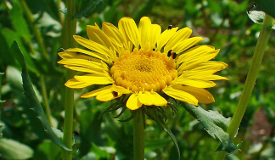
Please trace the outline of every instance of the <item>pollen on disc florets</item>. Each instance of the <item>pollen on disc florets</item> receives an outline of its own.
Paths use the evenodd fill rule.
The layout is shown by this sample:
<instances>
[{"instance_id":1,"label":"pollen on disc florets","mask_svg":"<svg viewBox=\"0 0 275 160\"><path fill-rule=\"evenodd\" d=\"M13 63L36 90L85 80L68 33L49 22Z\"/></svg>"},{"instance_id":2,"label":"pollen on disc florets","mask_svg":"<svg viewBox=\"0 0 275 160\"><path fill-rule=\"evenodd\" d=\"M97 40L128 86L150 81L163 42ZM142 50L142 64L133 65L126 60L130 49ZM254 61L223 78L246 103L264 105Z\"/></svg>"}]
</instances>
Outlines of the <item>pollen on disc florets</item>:
<instances>
[{"instance_id":1,"label":"pollen on disc florets","mask_svg":"<svg viewBox=\"0 0 275 160\"><path fill-rule=\"evenodd\" d=\"M139 91L149 91L153 90L155 91L162 90L165 86L170 84L172 80L174 80L177 76L177 72L176 67L175 60L171 58L168 58L166 54L161 53L152 50L134 49L133 52L125 51L115 60L112 67L110 71L115 81L116 85L122 86L131 90L134 92Z\"/></svg>"}]
</instances>

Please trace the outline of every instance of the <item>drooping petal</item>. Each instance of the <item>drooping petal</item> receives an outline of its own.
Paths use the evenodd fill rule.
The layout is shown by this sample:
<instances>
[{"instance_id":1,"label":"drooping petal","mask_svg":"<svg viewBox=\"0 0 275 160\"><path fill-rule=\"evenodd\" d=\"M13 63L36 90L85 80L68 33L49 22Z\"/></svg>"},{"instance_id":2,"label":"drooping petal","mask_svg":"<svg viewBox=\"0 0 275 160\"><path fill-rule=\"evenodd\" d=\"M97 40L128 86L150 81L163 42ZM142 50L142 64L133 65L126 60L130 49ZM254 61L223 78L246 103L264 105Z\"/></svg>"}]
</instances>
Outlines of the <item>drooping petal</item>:
<instances>
[{"instance_id":1,"label":"drooping petal","mask_svg":"<svg viewBox=\"0 0 275 160\"><path fill-rule=\"evenodd\" d=\"M175 87L174 89L172 86L167 86L169 87L164 88L162 91L169 96L181 101L189 103L189 104L198 105L198 100L192 95Z\"/></svg>"},{"instance_id":2,"label":"drooping petal","mask_svg":"<svg viewBox=\"0 0 275 160\"><path fill-rule=\"evenodd\" d=\"M168 51L173 49L173 46L177 46L177 44L186 39L189 38L192 33L192 30L190 28L186 27L182 29L181 29L175 33L167 43L164 50L165 54Z\"/></svg>"},{"instance_id":3,"label":"drooping petal","mask_svg":"<svg viewBox=\"0 0 275 160\"><path fill-rule=\"evenodd\" d=\"M167 103L166 99L161 96L156 92L151 92L151 94L154 100L154 103L152 103L156 106L166 106L167 104Z\"/></svg>"},{"instance_id":4,"label":"drooping petal","mask_svg":"<svg viewBox=\"0 0 275 160\"><path fill-rule=\"evenodd\" d=\"M131 93L131 91L123 87L115 85L113 85L112 88L112 90L118 92L118 93L127 94Z\"/></svg>"},{"instance_id":5,"label":"drooping petal","mask_svg":"<svg viewBox=\"0 0 275 160\"><path fill-rule=\"evenodd\" d=\"M112 85L108 85L110 86L106 86L102 88L98 89L92 91L82 95L81 98L88 98L93 97L100 93L108 93L111 89Z\"/></svg>"},{"instance_id":6,"label":"drooping petal","mask_svg":"<svg viewBox=\"0 0 275 160\"><path fill-rule=\"evenodd\" d=\"M131 110L136 110L142 106L142 104L138 99L139 95L138 97L138 94L132 94L128 99L126 104L127 105L125 106Z\"/></svg>"},{"instance_id":7,"label":"drooping petal","mask_svg":"<svg viewBox=\"0 0 275 160\"><path fill-rule=\"evenodd\" d=\"M112 100L121 96L123 94L119 93L117 94L119 95L115 96L114 95L111 90L106 90L106 92L101 92L97 94L96 98L97 100L105 102L108 101Z\"/></svg>"},{"instance_id":8,"label":"drooping petal","mask_svg":"<svg viewBox=\"0 0 275 160\"><path fill-rule=\"evenodd\" d=\"M69 79L65 84L66 87L71 88L84 88L94 84L90 83L79 81L73 78L71 79Z\"/></svg>"},{"instance_id":9,"label":"drooping petal","mask_svg":"<svg viewBox=\"0 0 275 160\"><path fill-rule=\"evenodd\" d=\"M140 35L139 31L135 22L132 18L126 17L124 17L120 19L118 24L119 30L122 34L126 36L134 45L137 49L140 43Z\"/></svg>"},{"instance_id":10,"label":"drooping petal","mask_svg":"<svg viewBox=\"0 0 275 160\"><path fill-rule=\"evenodd\" d=\"M161 96L158 93L149 91L140 91L138 95L139 97L139 101L143 104L149 106L153 105L158 106L165 106L167 105L167 101Z\"/></svg>"},{"instance_id":11,"label":"drooping petal","mask_svg":"<svg viewBox=\"0 0 275 160\"><path fill-rule=\"evenodd\" d=\"M170 39L176 32L178 28L179 27L174 27L176 28L168 29L167 29L163 32L161 34L157 42L157 50L155 51L160 51L161 49Z\"/></svg>"},{"instance_id":12,"label":"drooping petal","mask_svg":"<svg viewBox=\"0 0 275 160\"><path fill-rule=\"evenodd\" d=\"M176 85L174 86L173 87L186 92L192 95L201 103L207 104L215 102L215 100L211 93L204 89L200 88L193 87L189 86Z\"/></svg>"},{"instance_id":13,"label":"drooping petal","mask_svg":"<svg viewBox=\"0 0 275 160\"><path fill-rule=\"evenodd\" d=\"M145 105L149 106L153 105L155 100L154 101L152 94L151 96L150 92L146 91L140 91L138 95L138 99L140 102L141 103Z\"/></svg>"}]
</instances>

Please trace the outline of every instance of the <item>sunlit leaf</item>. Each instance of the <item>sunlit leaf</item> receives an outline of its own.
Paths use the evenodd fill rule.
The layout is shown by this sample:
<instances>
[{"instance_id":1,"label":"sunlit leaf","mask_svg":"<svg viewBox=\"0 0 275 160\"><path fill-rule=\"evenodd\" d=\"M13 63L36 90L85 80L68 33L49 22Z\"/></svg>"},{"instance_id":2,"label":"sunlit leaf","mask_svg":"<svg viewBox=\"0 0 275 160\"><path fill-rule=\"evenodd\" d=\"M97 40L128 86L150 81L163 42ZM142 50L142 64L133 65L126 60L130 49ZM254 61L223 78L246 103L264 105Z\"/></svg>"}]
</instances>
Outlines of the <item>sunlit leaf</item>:
<instances>
[{"instance_id":1,"label":"sunlit leaf","mask_svg":"<svg viewBox=\"0 0 275 160\"><path fill-rule=\"evenodd\" d=\"M264 20L265 14L266 13L262 11L252 10L247 12L249 18L255 23L262 24ZM272 29L274 29L275 31L275 24L273 24Z\"/></svg>"},{"instance_id":2,"label":"sunlit leaf","mask_svg":"<svg viewBox=\"0 0 275 160\"><path fill-rule=\"evenodd\" d=\"M25 92L24 93L27 99L32 110L37 114L37 118L41 121L44 127L45 132L47 133L52 141L59 146L68 151L71 151L71 149L67 148L62 142L55 134L50 125L48 121L41 105L38 100L34 91L32 85L25 62L24 57L16 41L15 40L11 48L13 56L15 57L21 66L22 68L22 73L23 87Z\"/></svg>"}]
</instances>

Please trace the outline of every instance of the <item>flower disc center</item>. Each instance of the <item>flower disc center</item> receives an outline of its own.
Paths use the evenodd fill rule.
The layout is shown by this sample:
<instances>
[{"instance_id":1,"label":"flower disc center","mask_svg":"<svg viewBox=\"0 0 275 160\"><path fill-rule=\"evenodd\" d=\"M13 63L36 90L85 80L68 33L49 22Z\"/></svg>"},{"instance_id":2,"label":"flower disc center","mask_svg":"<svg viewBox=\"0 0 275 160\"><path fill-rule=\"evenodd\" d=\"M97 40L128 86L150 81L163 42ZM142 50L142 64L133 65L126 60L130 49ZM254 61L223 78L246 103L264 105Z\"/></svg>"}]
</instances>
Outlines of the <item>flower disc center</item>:
<instances>
[{"instance_id":1,"label":"flower disc center","mask_svg":"<svg viewBox=\"0 0 275 160\"><path fill-rule=\"evenodd\" d=\"M141 91L145 90L147 91L156 90L154 91L163 89L167 85L169 85L171 81L177 77L177 70L175 69L176 65L173 59L169 58L164 54L150 50L146 51L142 50L135 50L131 53L128 51L124 51L126 52L115 61L110 71L117 85L124 86L122 87L128 88L134 92L137 91Z\"/></svg>"}]
</instances>

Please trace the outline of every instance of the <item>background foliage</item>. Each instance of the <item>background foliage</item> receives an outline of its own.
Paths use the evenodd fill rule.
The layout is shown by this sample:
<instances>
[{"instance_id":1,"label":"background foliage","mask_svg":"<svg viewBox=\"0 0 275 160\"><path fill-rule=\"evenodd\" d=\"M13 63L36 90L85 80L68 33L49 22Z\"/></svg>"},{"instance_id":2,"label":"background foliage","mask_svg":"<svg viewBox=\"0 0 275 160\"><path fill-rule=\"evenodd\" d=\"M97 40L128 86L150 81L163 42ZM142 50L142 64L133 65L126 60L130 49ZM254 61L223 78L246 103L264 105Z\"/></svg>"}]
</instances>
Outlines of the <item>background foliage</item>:
<instances>
[{"instance_id":1,"label":"background foliage","mask_svg":"<svg viewBox=\"0 0 275 160\"><path fill-rule=\"evenodd\" d=\"M64 75L65 69L56 63L59 59L57 54L62 48L62 34L63 12L66 13L65 6L61 0L42 0L38 1L26 0L5 0L0 2L0 72L6 73L2 76L2 100L6 100L1 109L1 123L5 124L2 130L3 138L0 139L0 159L34 159L57 160L61 158L61 149L49 140L40 122L33 111L29 109L29 105L23 93L20 65L12 55L11 45L15 39L25 57L27 67L36 93L39 101L45 109L49 104L51 115L51 125L62 131L64 122L63 93L65 80ZM261 26L260 24L254 24L248 17L246 12L253 7L253 3L247 0L224 0L220 1L212 0L181 0L177 1L169 0L106 0L84 1L78 0L78 13L74 16L78 18L77 34L86 37L86 25L92 25L96 22L100 27L103 21L107 21L116 25L120 18L126 16L133 17L137 23L142 16L150 16L152 23L159 23L164 31L171 24L180 28L187 27L193 28L193 36L200 36L206 38L201 44L210 44L221 50L216 60L224 61L229 65L227 69L223 70L220 74L229 78L229 81L219 82L216 87L209 89L216 99L215 103L202 107L208 110L215 110L220 112L226 117L232 117L242 90ZM101 103L94 99L80 99L80 95L91 89L76 90L74 120L74 159L86 160L101 159L132 159L132 121L126 122L120 122L113 117L119 113L106 113L99 119L99 114L111 104L109 103ZM274 74L275 62L274 54L275 36L273 33L270 39L250 103L239 130L236 143L243 141L240 149L226 159L271 159L275 157L274 119L275 103L274 98L275 78ZM201 124L190 115L182 106L178 106L178 114L174 116L169 108L164 108L168 116L166 123L177 138L181 153L181 159L213 159L215 151L218 145L218 141L209 136ZM147 118L145 152L146 159L177 159L176 147L161 127L151 120ZM34 21L29 20L23 5L29 6ZM118 119L127 119L131 114L127 111ZM42 36L42 42L37 39L35 27ZM45 46L46 56L41 48L41 43Z\"/></svg>"}]
</instances>

